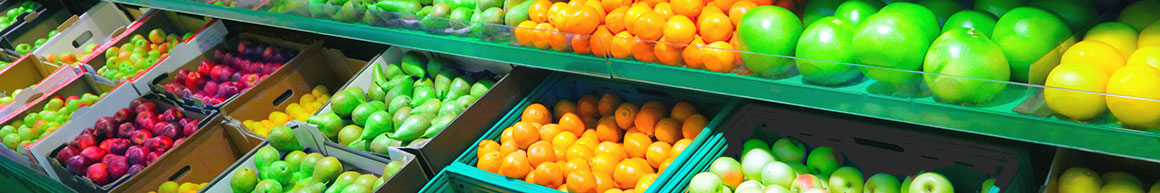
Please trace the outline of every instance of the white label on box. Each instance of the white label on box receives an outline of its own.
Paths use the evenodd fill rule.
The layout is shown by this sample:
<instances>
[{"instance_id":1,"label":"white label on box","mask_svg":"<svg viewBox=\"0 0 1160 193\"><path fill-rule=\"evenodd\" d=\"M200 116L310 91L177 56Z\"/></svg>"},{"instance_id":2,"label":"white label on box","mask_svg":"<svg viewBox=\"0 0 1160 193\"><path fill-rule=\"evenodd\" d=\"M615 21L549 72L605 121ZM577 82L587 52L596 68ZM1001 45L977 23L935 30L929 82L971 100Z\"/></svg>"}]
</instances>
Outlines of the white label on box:
<instances>
[{"instance_id":1,"label":"white label on box","mask_svg":"<svg viewBox=\"0 0 1160 193\"><path fill-rule=\"evenodd\" d=\"M227 34L224 24L219 20L215 20L211 25L194 36L194 40L189 43L195 44L198 49L199 53L203 53L214 47L218 44L222 42Z\"/></svg>"}]
</instances>

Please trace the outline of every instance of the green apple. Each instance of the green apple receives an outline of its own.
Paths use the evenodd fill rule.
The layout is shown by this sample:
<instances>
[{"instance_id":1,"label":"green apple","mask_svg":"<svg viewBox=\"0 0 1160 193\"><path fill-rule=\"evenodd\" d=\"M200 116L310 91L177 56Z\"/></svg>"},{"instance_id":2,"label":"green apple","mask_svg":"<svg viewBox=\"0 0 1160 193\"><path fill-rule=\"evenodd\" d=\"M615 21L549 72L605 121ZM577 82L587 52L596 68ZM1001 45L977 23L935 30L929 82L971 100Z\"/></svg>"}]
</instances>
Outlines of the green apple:
<instances>
[{"instance_id":1,"label":"green apple","mask_svg":"<svg viewBox=\"0 0 1160 193\"><path fill-rule=\"evenodd\" d=\"M823 17L808 27L797 42L796 53L798 58L796 66L806 80L821 85L834 85L847 82L855 78L861 73L848 63L853 61L852 41L854 33L854 25L849 21L835 17ZM860 3L857 1L850 1L846 3Z\"/></svg>"},{"instance_id":2,"label":"green apple","mask_svg":"<svg viewBox=\"0 0 1160 193\"><path fill-rule=\"evenodd\" d=\"M235 192L252 192L259 181L258 175L254 171L254 170L248 167L243 167L234 172L231 178L230 185L231 189Z\"/></svg>"},{"instance_id":3,"label":"green apple","mask_svg":"<svg viewBox=\"0 0 1160 193\"><path fill-rule=\"evenodd\" d=\"M1008 62L1001 49L983 34L977 33L975 29L957 29L946 32L934 42L926 55L923 71L928 73L923 75L925 83L938 98L946 102L957 104L976 104L988 102L998 95L1007 86L1006 81L1010 76L1010 68Z\"/></svg>"},{"instance_id":4,"label":"green apple","mask_svg":"<svg viewBox=\"0 0 1160 193\"><path fill-rule=\"evenodd\" d=\"M991 38L1004 52L1010 64L1012 81L1027 83L1040 84L1044 81L1047 75L1054 66L1058 65L1058 59L1062 53L1053 51L1071 36L1072 32L1065 23L1053 14L1038 8L1022 7L1012 10L998 20ZM1054 59L1054 62L1047 62L1037 63L1041 58Z\"/></svg>"},{"instance_id":5,"label":"green apple","mask_svg":"<svg viewBox=\"0 0 1160 193\"><path fill-rule=\"evenodd\" d=\"M343 169L342 163L338 161L337 158L331 157L326 157L317 161L315 164L314 170L312 174L312 178L320 182L328 182L334 180L340 173Z\"/></svg>"},{"instance_id":6,"label":"green apple","mask_svg":"<svg viewBox=\"0 0 1160 193\"><path fill-rule=\"evenodd\" d=\"M271 179L266 179L259 182L253 192L258 193L279 193L283 192L283 186L278 181Z\"/></svg>"},{"instance_id":7,"label":"green apple","mask_svg":"<svg viewBox=\"0 0 1160 193\"><path fill-rule=\"evenodd\" d=\"M762 77L774 77L782 75L793 67L792 60L785 56L794 56L795 47L803 29L801 22L793 12L777 6L760 6L750 10L741 19L736 31L738 43L741 50L752 52L757 54L742 54L742 59L753 72ZM774 37L768 34L779 34Z\"/></svg>"},{"instance_id":8,"label":"green apple","mask_svg":"<svg viewBox=\"0 0 1160 193\"><path fill-rule=\"evenodd\" d=\"M769 152L762 149L754 149L744 154L741 160L741 166L745 179L762 179L761 176L762 171L765 165L771 162L775 162L775 159Z\"/></svg>"},{"instance_id":9,"label":"green apple","mask_svg":"<svg viewBox=\"0 0 1160 193\"><path fill-rule=\"evenodd\" d=\"M694 176L691 180L688 188L687 189L689 193L717 193L724 185L720 177L712 173L708 172L703 172Z\"/></svg>"},{"instance_id":10,"label":"green apple","mask_svg":"<svg viewBox=\"0 0 1160 193\"><path fill-rule=\"evenodd\" d=\"M930 44L919 24L908 18L918 16L884 12L888 6L881 11L869 17L856 28L853 43L854 59L856 63L872 67L862 67L861 70L869 77L882 82L893 84L907 84L918 79L918 73L908 71L917 71L921 69L923 59Z\"/></svg>"},{"instance_id":11,"label":"green apple","mask_svg":"<svg viewBox=\"0 0 1160 193\"><path fill-rule=\"evenodd\" d=\"M52 98L47 102L43 108L45 110L52 111L56 111L60 109L63 105L63 100L62 100L59 98Z\"/></svg>"},{"instance_id":12,"label":"green apple","mask_svg":"<svg viewBox=\"0 0 1160 193\"><path fill-rule=\"evenodd\" d=\"M347 125L341 129L338 135L338 143L343 144L348 144L356 140L361 136L362 132L362 128L356 125Z\"/></svg>"},{"instance_id":13,"label":"green apple","mask_svg":"<svg viewBox=\"0 0 1160 193\"><path fill-rule=\"evenodd\" d=\"M763 184L758 180L746 180L736 187L736 192L739 192L746 189L755 189L759 192L766 186Z\"/></svg>"},{"instance_id":14,"label":"green apple","mask_svg":"<svg viewBox=\"0 0 1160 193\"><path fill-rule=\"evenodd\" d=\"M730 157L719 157L711 163L709 168L709 172L712 173L721 178L722 182L726 185L732 188L736 188L744 179L742 167L741 163L739 163L734 159Z\"/></svg>"},{"instance_id":15,"label":"green apple","mask_svg":"<svg viewBox=\"0 0 1160 193\"><path fill-rule=\"evenodd\" d=\"M800 175L801 174L809 174L810 172L809 168L804 164L800 163L785 163L792 167L796 173Z\"/></svg>"},{"instance_id":16,"label":"green apple","mask_svg":"<svg viewBox=\"0 0 1160 193\"><path fill-rule=\"evenodd\" d=\"M917 26L929 41L935 39L939 34L941 24L933 11L927 7L913 3L896 3L885 6L878 13L895 13L907 16L902 18L905 22L917 25Z\"/></svg>"},{"instance_id":17,"label":"green apple","mask_svg":"<svg viewBox=\"0 0 1160 193\"><path fill-rule=\"evenodd\" d=\"M944 24L941 33L945 33L948 31L955 29L976 29L975 33L980 33L987 37L991 37L991 33L993 32L997 19L996 17L984 12L973 10L962 10L949 17Z\"/></svg>"},{"instance_id":18,"label":"green apple","mask_svg":"<svg viewBox=\"0 0 1160 193\"><path fill-rule=\"evenodd\" d=\"M170 192L175 192L179 189L179 185L177 182L171 181L167 181L160 185L157 192L165 193Z\"/></svg>"},{"instance_id":19,"label":"green apple","mask_svg":"<svg viewBox=\"0 0 1160 193\"><path fill-rule=\"evenodd\" d=\"M797 173L788 165L784 163L775 161L766 164L762 171L760 181L761 179L762 184L769 185L777 185L783 187L789 187L797 176Z\"/></svg>"},{"instance_id":20,"label":"green apple","mask_svg":"<svg viewBox=\"0 0 1160 193\"><path fill-rule=\"evenodd\" d=\"M998 17L1004 16L1008 12L1016 8L1027 4L1027 0L976 0L974 5L974 9L986 11L987 12Z\"/></svg>"},{"instance_id":21,"label":"green apple","mask_svg":"<svg viewBox=\"0 0 1160 193\"><path fill-rule=\"evenodd\" d=\"M13 50L22 55L27 54L33 50L34 49L32 46L32 45L21 43L23 44L18 44Z\"/></svg>"},{"instance_id":22,"label":"green apple","mask_svg":"<svg viewBox=\"0 0 1160 193\"><path fill-rule=\"evenodd\" d=\"M939 24L944 24L951 15L964 9L962 5L957 2L953 0L918 0L917 4L927 7L930 11L934 13L937 19Z\"/></svg>"},{"instance_id":23,"label":"green apple","mask_svg":"<svg viewBox=\"0 0 1160 193\"><path fill-rule=\"evenodd\" d=\"M900 183L898 179L892 175L881 173L872 176L867 180L863 188L865 193L900 193Z\"/></svg>"},{"instance_id":24,"label":"green apple","mask_svg":"<svg viewBox=\"0 0 1160 193\"><path fill-rule=\"evenodd\" d=\"M782 186L770 185L768 186L767 186L763 189L763 193L791 193L790 190Z\"/></svg>"},{"instance_id":25,"label":"green apple","mask_svg":"<svg viewBox=\"0 0 1160 193\"><path fill-rule=\"evenodd\" d=\"M839 6L845 2L849 2L845 0L812 0L807 2L803 10L802 22L806 25L809 25L813 23L817 20L829 16L834 16Z\"/></svg>"},{"instance_id":26,"label":"green apple","mask_svg":"<svg viewBox=\"0 0 1160 193\"><path fill-rule=\"evenodd\" d=\"M867 1L858 1L847 1L839 5L836 10L833 16L849 21L853 26L857 26L862 21L871 15L875 14L881 6L866 2ZM809 23L805 26L811 26L815 23Z\"/></svg>"},{"instance_id":27,"label":"green apple","mask_svg":"<svg viewBox=\"0 0 1160 193\"><path fill-rule=\"evenodd\" d=\"M751 139L746 140L743 145L743 149L742 154L743 154L753 149L764 149L768 151L768 147L770 147L767 143L760 139L751 138Z\"/></svg>"},{"instance_id":28,"label":"green apple","mask_svg":"<svg viewBox=\"0 0 1160 193\"><path fill-rule=\"evenodd\" d=\"M914 176L907 176L902 182L900 185L900 193L910 193L909 188L913 182Z\"/></svg>"},{"instance_id":29,"label":"green apple","mask_svg":"<svg viewBox=\"0 0 1160 193\"><path fill-rule=\"evenodd\" d=\"M1071 30L1080 30L1085 28L1094 23L1098 17L1095 7L1090 0L1034 0L1028 4L1031 6L1044 9L1054 13L1067 23Z\"/></svg>"},{"instance_id":30,"label":"green apple","mask_svg":"<svg viewBox=\"0 0 1160 193\"><path fill-rule=\"evenodd\" d=\"M810 152L809 156L807 156L806 165L809 169L811 174L813 174L822 179L828 179L832 173L840 167L841 167L844 160L840 152L830 147L826 147L819 147Z\"/></svg>"},{"instance_id":31,"label":"green apple","mask_svg":"<svg viewBox=\"0 0 1160 193\"><path fill-rule=\"evenodd\" d=\"M926 172L915 177L913 181L908 188L909 193L953 193L954 189L952 185L948 179L944 176L938 173L934 172Z\"/></svg>"},{"instance_id":32,"label":"green apple","mask_svg":"<svg viewBox=\"0 0 1160 193\"><path fill-rule=\"evenodd\" d=\"M807 152L804 144L800 141L792 137L784 137L774 142L771 148L773 155L777 161L789 163L796 163L801 164L804 159Z\"/></svg>"},{"instance_id":33,"label":"green apple","mask_svg":"<svg viewBox=\"0 0 1160 193\"><path fill-rule=\"evenodd\" d=\"M7 135L3 137L3 142L6 147L10 149L16 149L17 145L21 142L21 137L16 133L12 133Z\"/></svg>"},{"instance_id":34,"label":"green apple","mask_svg":"<svg viewBox=\"0 0 1160 193\"><path fill-rule=\"evenodd\" d=\"M830 193L863 193L863 189L865 184L862 172L855 167L845 166L834 171L829 179L829 185Z\"/></svg>"},{"instance_id":35,"label":"green apple","mask_svg":"<svg viewBox=\"0 0 1160 193\"><path fill-rule=\"evenodd\" d=\"M825 190L827 185L822 178L811 174L803 174L795 178L792 184L789 189L792 192L802 192L814 189L818 189Z\"/></svg>"}]
</instances>

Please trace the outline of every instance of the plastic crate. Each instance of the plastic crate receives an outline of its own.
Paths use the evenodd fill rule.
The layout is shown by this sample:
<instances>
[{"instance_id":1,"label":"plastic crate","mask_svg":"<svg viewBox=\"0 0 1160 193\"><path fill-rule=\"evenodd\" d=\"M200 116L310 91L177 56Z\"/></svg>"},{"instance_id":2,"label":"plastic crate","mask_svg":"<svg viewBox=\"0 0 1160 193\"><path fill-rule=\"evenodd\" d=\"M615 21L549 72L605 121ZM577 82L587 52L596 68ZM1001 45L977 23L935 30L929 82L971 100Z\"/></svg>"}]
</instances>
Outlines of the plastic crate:
<instances>
[{"instance_id":1,"label":"plastic crate","mask_svg":"<svg viewBox=\"0 0 1160 193\"><path fill-rule=\"evenodd\" d=\"M725 119L740 100L735 98L634 82L617 81L556 72L525 98L500 121L471 146L453 163L444 169L441 175L444 179L433 180L423 192L435 192L451 190L461 192L557 192L553 189L525 182L521 179L512 179L473 167L478 160L476 153L479 142L485 139L498 140L503 129L519 121L522 111L532 103L552 104L561 99L575 100L584 95L599 95L605 93L613 93L619 95L624 101L639 104L655 99L669 105L679 101L689 101L704 115L710 120L707 126L692 142L686 150L671 163L666 171L662 172L646 192L662 192L661 188L669 185L689 160L693 160L698 149ZM448 187L437 190L438 185Z\"/></svg>"},{"instance_id":2,"label":"plastic crate","mask_svg":"<svg viewBox=\"0 0 1160 193\"><path fill-rule=\"evenodd\" d=\"M720 138L712 144L702 145L698 152L712 152L703 156L702 163L690 164L696 166L683 168L684 179L678 179L669 184L678 191L685 191L693 175L708 170L712 161L721 156L740 158L744 141L751 138L763 139L771 144L774 140L784 137L792 137L801 141L810 149L822 146L831 147L844 154L843 166L856 166L866 178L875 174L882 173L893 175L900 180L923 171L938 172L948 177L958 192L1015 193L1032 192L1036 186L1031 178L1030 161L1026 150L1018 148L957 139L949 137L899 129L886 125L866 122L859 118L835 114L782 108L765 104L746 104L738 108L738 112L715 135ZM983 191L981 185L989 178L997 179L994 188Z\"/></svg>"}]
</instances>

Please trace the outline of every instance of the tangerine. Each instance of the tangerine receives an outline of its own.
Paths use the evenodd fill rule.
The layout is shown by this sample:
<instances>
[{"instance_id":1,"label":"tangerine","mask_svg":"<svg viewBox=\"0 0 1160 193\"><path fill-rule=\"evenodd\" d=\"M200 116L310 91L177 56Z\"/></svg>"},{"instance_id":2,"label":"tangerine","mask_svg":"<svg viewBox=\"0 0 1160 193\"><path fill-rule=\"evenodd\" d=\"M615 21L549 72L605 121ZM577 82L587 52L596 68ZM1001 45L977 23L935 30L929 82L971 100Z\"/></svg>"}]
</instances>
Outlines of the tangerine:
<instances>
[{"instance_id":1,"label":"tangerine","mask_svg":"<svg viewBox=\"0 0 1160 193\"><path fill-rule=\"evenodd\" d=\"M600 116L605 116L612 115L614 112L616 107L622 103L622 99L619 96L612 93L605 93L599 100L597 105L597 109Z\"/></svg>"},{"instance_id":2,"label":"tangerine","mask_svg":"<svg viewBox=\"0 0 1160 193\"><path fill-rule=\"evenodd\" d=\"M622 129L633 128L634 121L637 114L638 108L634 104L630 103L623 103L617 107L615 115L615 119L618 126Z\"/></svg>"},{"instance_id":3,"label":"tangerine","mask_svg":"<svg viewBox=\"0 0 1160 193\"><path fill-rule=\"evenodd\" d=\"M521 119L522 122L532 122L536 123L545 124L552 123L551 113L544 105L537 103L527 106L523 112Z\"/></svg>"},{"instance_id":4,"label":"tangerine","mask_svg":"<svg viewBox=\"0 0 1160 193\"><path fill-rule=\"evenodd\" d=\"M673 12L678 15L682 15L690 18L694 18L698 16L704 4L701 0L670 0L672 7Z\"/></svg>"},{"instance_id":5,"label":"tangerine","mask_svg":"<svg viewBox=\"0 0 1160 193\"><path fill-rule=\"evenodd\" d=\"M699 114L693 114L686 119L683 123L681 129L684 139L695 139L707 125L708 120L703 116Z\"/></svg>"},{"instance_id":6,"label":"tangerine","mask_svg":"<svg viewBox=\"0 0 1160 193\"><path fill-rule=\"evenodd\" d=\"M650 145L654 142L646 135L642 133L630 133L625 135L624 144L623 144L625 152L629 157L638 158L644 158L648 147Z\"/></svg>"},{"instance_id":7,"label":"tangerine","mask_svg":"<svg viewBox=\"0 0 1160 193\"><path fill-rule=\"evenodd\" d=\"M702 49L702 61L706 68L706 69L717 72L730 72L734 67L734 63L737 52L733 52L733 46L726 42L718 41L709 44L707 49Z\"/></svg>"},{"instance_id":8,"label":"tangerine","mask_svg":"<svg viewBox=\"0 0 1160 193\"><path fill-rule=\"evenodd\" d=\"M622 139L622 131L618 126L614 117L610 116L605 117L600 119L597 125L596 132L597 139L600 141L611 142L616 142Z\"/></svg>"},{"instance_id":9,"label":"tangerine","mask_svg":"<svg viewBox=\"0 0 1160 193\"><path fill-rule=\"evenodd\" d=\"M510 178L523 179L532 169L527 160L526 153L522 150L519 150L507 155L504 159L499 169L499 174L503 175Z\"/></svg>"},{"instance_id":10,"label":"tangerine","mask_svg":"<svg viewBox=\"0 0 1160 193\"><path fill-rule=\"evenodd\" d=\"M682 52L682 57L685 63L689 68L700 69L704 68L701 51L705 44L699 35L695 35L693 40L688 44Z\"/></svg>"},{"instance_id":11,"label":"tangerine","mask_svg":"<svg viewBox=\"0 0 1160 193\"><path fill-rule=\"evenodd\" d=\"M561 118L559 122L559 126L562 131L570 131L570 132L583 134L586 127L580 117L575 114L569 113L565 113Z\"/></svg>"}]
</instances>

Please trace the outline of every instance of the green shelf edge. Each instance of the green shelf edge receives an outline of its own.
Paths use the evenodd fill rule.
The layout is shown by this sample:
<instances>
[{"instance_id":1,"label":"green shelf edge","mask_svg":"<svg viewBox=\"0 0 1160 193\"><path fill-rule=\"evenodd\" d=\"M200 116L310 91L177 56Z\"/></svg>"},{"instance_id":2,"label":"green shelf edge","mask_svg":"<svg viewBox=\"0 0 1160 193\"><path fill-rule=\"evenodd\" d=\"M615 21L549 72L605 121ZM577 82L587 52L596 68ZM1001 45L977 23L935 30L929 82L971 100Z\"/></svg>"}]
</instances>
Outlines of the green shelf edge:
<instances>
[{"instance_id":1,"label":"green shelf edge","mask_svg":"<svg viewBox=\"0 0 1160 193\"><path fill-rule=\"evenodd\" d=\"M687 89L850 114L1006 139L1113 155L1160 163L1160 134L1115 128L1107 124L1088 124L1005 112L929 102L929 99L908 99L795 83L785 80L774 80L632 61L533 49L460 37L433 35L417 31L384 28L237 8L231 8L180 0L106 0L112 2L142 6L249 23L318 33L392 45L538 68L663 85Z\"/></svg>"}]
</instances>

